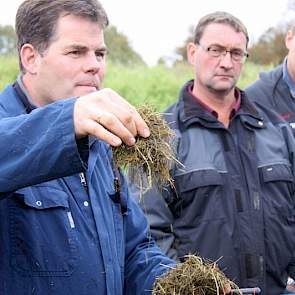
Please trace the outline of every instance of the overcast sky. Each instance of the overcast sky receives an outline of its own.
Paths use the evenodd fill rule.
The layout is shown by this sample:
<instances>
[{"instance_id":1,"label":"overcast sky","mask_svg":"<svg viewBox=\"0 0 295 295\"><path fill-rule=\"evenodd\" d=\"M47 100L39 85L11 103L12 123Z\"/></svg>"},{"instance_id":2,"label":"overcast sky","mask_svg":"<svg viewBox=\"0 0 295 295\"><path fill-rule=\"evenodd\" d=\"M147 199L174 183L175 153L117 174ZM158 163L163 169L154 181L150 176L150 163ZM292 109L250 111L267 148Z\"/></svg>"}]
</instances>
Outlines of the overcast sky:
<instances>
[{"instance_id":1,"label":"overcast sky","mask_svg":"<svg viewBox=\"0 0 295 295\"><path fill-rule=\"evenodd\" d=\"M188 34L189 27L196 24L202 15L218 10L230 12L242 20L248 29L251 43L255 40L267 29L272 26L276 26L283 19L294 15L287 11L287 4L288 0L262 0L252 1L230 0L141 0L100 0L109 15L111 24L115 25L119 31L127 35L133 48L140 54L149 65L154 65L160 56L173 56L174 49L178 46L182 45ZM15 15L18 5L24 0L0 0L0 24L14 24Z\"/></svg>"}]
</instances>

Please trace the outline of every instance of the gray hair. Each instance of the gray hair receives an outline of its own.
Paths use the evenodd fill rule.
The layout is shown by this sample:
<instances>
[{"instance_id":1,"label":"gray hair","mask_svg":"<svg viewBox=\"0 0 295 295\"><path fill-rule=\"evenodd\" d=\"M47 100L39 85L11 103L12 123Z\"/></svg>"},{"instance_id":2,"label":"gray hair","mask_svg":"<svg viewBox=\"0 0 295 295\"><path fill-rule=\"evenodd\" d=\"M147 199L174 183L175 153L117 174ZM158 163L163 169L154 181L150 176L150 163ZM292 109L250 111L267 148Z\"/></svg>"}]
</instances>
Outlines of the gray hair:
<instances>
[{"instance_id":1,"label":"gray hair","mask_svg":"<svg viewBox=\"0 0 295 295\"><path fill-rule=\"evenodd\" d=\"M230 26L237 32L242 32L245 36L247 41L246 46L247 47L249 40L249 38L247 30L244 24L237 18L229 13L220 11L216 11L218 12L211 13L202 17L199 21L195 29L194 34L194 43L197 44L199 43L202 37L206 27L211 23L226 24Z\"/></svg>"}]
</instances>

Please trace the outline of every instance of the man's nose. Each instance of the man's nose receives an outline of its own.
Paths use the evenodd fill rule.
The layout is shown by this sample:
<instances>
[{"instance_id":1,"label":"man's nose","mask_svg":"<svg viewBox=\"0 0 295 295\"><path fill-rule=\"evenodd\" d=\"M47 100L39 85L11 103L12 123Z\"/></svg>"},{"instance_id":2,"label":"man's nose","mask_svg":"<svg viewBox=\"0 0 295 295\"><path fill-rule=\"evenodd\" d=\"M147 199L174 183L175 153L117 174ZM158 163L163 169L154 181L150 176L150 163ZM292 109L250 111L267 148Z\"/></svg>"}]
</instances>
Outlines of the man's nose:
<instances>
[{"instance_id":1,"label":"man's nose","mask_svg":"<svg viewBox=\"0 0 295 295\"><path fill-rule=\"evenodd\" d=\"M225 51L220 57L221 61L220 59L220 65L226 68L232 68L233 66L233 62L230 51Z\"/></svg>"},{"instance_id":2,"label":"man's nose","mask_svg":"<svg viewBox=\"0 0 295 295\"><path fill-rule=\"evenodd\" d=\"M88 54L84 64L84 71L87 72L91 72L95 73L98 72L101 66L103 61L103 57L99 55L94 54L96 53L90 53L92 54Z\"/></svg>"}]
</instances>

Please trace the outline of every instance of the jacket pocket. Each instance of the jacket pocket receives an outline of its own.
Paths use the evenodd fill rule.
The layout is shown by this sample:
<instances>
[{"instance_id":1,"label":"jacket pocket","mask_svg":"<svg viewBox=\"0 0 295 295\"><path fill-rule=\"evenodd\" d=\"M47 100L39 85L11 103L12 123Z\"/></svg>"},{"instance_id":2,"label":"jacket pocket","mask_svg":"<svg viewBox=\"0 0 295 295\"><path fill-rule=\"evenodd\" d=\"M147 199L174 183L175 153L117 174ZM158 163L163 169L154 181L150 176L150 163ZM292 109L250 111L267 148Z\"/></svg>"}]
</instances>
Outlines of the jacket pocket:
<instances>
[{"instance_id":1,"label":"jacket pocket","mask_svg":"<svg viewBox=\"0 0 295 295\"><path fill-rule=\"evenodd\" d=\"M277 214L282 217L285 217L285 222L289 220L290 222L294 222L294 177L290 168L290 167L285 164L275 164L271 165L267 165L260 168L261 181L262 188L267 199L265 201L267 205L269 200L271 201L271 208L269 208L273 213Z\"/></svg>"},{"instance_id":2,"label":"jacket pocket","mask_svg":"<svg viewBox=\"0 0 295 295\"><path fill-rule=\"evenodd\" d=\"M69 276L73 272L77 257L77 246L74 222L69 207L67 193L56 188L39 185L23 189L15 193L10 197L9 204L9 229L11 248L11 253L10 258L12 267L18 272L25 276Z\"/></svg>"},{"instance_id":3,"label":"jacket pocket","mask_svg":"<svg viewBox=\"0 0 295 295\"><path fill-rule=\"evenodd\" d=\"M221 175L217 170L211 169L207 169L205 170L199 170L176 176L175 180L177 195L172 205L172 210L179 218L181 215L187 220L185 221L194 223L210 219L210 220L223 217L222 207L223 180Z\"/></svg>"},{"instance_id":4,"label":"jacket pocket","mask_svg":"<svg viewBox=\"0 0 295 295\"><path fill-rule=\"evenodd\" d=\"M264 231L265 235L265 240L269 241L266 245L268 256L266 264L267 271L281 275L282 271L286 269L293 255L294 251L295 237L294 230L295 226L294 211L294 183L292 171L288 165L281 163L264 166L259 168L261 180L261 187L263 195L263 201L264 221L265 227Z\"/></svg>"},{"instance_id":5,"label":"jacket pocket","mask_svg":"<svg viewBox=\"0 0 295 295\"><path fill-rule=\"evenodd\" d=\"M284 164L272 164L274 165L270 165L264 166L260 168L261 170L263 181L266 182L280 181L293 182L293 176L290 167Z\"/></svg>"}]
</instances>

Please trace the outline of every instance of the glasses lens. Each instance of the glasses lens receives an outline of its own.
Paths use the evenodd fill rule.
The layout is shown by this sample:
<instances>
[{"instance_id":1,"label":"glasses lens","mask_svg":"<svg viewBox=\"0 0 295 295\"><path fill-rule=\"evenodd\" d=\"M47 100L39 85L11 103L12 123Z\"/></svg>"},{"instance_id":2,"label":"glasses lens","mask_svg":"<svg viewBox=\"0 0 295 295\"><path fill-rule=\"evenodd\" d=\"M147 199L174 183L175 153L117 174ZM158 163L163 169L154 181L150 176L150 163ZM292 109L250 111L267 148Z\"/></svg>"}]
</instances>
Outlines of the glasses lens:
<instances>
[{"instance_id":1,"label":"glasses lens","mask_svg":"<svg viewBox=\"0 0 295 295\"><path fill-rule=\"evenodd\" d=\"M245 53L241 51L237 50L233 50L232 52L231 50L231 56L234 61L240 62L244 60L245 60Z\"/></svg>"},{"instance_id":2,"label":"glasses lens","mask_svg":"<svg viewBox=\"0 0 295 295\"><path fill-rule=\"evenodd\" d=\"M214 45L214 46L207 47L209 48L207 49L209 54L214 57L218 57L222 54L224 54L225 50L223 47L217 46Z\"/></svg>"},{"instance_id":3,"label":"glasses lens","mask_svg":"<svg viewBox=\"0 0 295 295\"><path fill-rule=\"evenodd\" d=\"M224 47L216 45L213 45L206 48L207 47L200 46L206 51L207 51L210 56L215 57L226 56L227 53L230 53L231 59L236 62L244 63L246 60L248 56L248 54L241 50L236 49L228 50Z\"/></svg>"}]
</instances>

